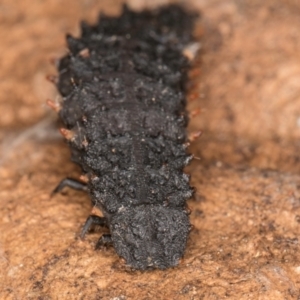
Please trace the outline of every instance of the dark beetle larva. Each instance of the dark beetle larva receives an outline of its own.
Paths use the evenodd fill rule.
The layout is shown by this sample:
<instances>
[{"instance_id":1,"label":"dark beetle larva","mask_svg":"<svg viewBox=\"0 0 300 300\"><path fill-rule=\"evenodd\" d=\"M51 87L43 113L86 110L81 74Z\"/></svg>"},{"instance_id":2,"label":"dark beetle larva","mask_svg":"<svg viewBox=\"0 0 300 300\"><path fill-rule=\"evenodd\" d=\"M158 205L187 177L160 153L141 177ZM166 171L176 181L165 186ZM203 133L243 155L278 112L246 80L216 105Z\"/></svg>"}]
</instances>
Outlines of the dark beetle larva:
<instances>
[{"instance_id":1,"label":"dark beetle larva","mask_svg":"<svg viewBox=\"0 0 300 300\"><path fill-rule=\"evenodd\" d=\"M72 154L72 160L81 166L87 180L87 185L72 179L64 179L54 191L59 191L65 186L88 191L93 204L103 212L104 217L90 216L83 227L82 236L95 224L109 227L110 234L102 235L96 246L112 243L119 257L124 258L127 264L136 269L158 268L163 269L177 265L184 253L190 226L186 204L186 200L192 196L192 189L189 185L189 178L182 170L192 158L186 153L187 139L185 129L187 122L185 107L184 85L187 77L188 60L182 53L184 48L192 39L193 16L174 4L154 11L134 12L125 7L122 14L118 17L101 16L99 23L92 27L83 22L81 26L82 33L80 38L66 37L70 53L59 61L59 77L57 85L63 99L59 111L59 116L65 127L61 131L68 141Z\"/></svg>"}]
</instances>

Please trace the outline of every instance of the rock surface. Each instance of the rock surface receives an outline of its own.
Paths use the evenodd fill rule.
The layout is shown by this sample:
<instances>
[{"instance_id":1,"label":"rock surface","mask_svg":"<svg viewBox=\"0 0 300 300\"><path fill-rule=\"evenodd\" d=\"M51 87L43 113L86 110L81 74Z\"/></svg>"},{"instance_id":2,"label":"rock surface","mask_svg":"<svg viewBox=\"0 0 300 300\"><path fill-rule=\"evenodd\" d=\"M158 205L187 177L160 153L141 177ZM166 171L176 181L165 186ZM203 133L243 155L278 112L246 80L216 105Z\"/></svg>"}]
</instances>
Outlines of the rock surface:
<instances>
[{"instance_id":1,"label":"rock surface","mask_svg":"<svg viewBox=\"0 0 300 300\"><path fill-rule=\"evenodd\" d=\"M0 165L0 299L256 299L300 299L300 248L299 244L300 224L300 141L300 52L299 19L300 7L296 1L236 1L206 0L188 1L203 14L195 33L201 37L202 53L191 72L191 83L189 95L189 110L200 108L201 113L190 122L190 131L202 129L203 136L191 146L191 152L202 160L195 159L186 171L192 175L192 184L198 189L195 198L190 200L192 230L184 259L179 267L165 271L140 272L126 269L112 248L97 251L93 249L99 233L91 233L82 242L78 237L81 227L91 210L90 201L84 193L68 190L51 198L49 193L64 176L79 176L80 170L69 161L69 150L57 133L54 114L45 107L45 99L57 97L55 89L44 79L48 73L55 74L55 68L48 61L65 53L65 33L79 34L79 19L95 22L99 9L111 14L118 14L121 8L121 1L73 1L48 0L39 2L2 0L0 6L1 65L0 72L0 128L1 152ZM128 2L135 9L168 2L132 0Z\"/></svg>"}]
</instances>

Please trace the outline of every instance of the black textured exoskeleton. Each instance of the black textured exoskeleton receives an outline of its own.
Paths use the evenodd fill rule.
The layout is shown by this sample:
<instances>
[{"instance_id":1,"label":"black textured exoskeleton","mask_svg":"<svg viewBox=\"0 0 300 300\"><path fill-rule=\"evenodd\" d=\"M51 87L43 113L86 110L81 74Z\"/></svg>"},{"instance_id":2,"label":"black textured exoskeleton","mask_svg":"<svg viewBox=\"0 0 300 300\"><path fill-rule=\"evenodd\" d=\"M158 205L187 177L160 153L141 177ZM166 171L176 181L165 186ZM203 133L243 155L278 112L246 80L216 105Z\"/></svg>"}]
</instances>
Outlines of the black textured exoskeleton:
<instances>
[{"instance_id":1,"label":"black textured exoskeleton","mask_svg":"<svg viewBox=\"0 0 300 300\"><path fill-rule=\"evenodd\" d=\"M153 11L134 12L125 7L122 14L118 17L101 16L98 24L92 27L82 22L80 38L67 37L69 53L59 61L59 77L57 85L63 99L59 111L59 115L65 127L61 131L67 139L71 149L73 161L80 165L88 181L86 186L71 179L64 180L56 190L57 191L67 185L77 189L88 190L93 205L101 209L104 217L90 216L83 229L82 236L87 232L92 224L107 226L111 235L104 235L98 242L98 246L111 243L119 256L124 258L127 264L136 269L158 268L163 269L177 265L184 252L190 227L186 202L192 195L193 190L189 184L189 178L182 170L192 158L186 152L186 132L187 118L185 107L184 87L187 76L188 60L182 53L184 47L191 41L194 16L177 6L173 5Z\"/></svg>"}]
</instances>

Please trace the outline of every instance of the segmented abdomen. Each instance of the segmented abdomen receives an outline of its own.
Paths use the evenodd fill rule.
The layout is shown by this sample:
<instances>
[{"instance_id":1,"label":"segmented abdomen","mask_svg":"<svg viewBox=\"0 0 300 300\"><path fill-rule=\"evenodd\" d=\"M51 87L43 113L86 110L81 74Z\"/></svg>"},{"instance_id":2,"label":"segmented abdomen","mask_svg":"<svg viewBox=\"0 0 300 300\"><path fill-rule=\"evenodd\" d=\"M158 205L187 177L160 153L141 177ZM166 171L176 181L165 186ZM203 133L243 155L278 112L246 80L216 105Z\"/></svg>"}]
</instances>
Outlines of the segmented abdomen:
<instances>
[{"instance_id":1,"label":"segmented abdomen","mask_svg":"<svg viewBox=\"0 0 300 300\"><path fill-rule=\"evenodd\" d=\"M186 152L186 134L185 130L187 119L185 109L184 84L186 78L187 60L182 54L183 47L191 38L192 19L180 7L172 6L155 12L135 13L126 9L120 17L116 18L102 16L99 23L93 27L82 24L82 36L78 39L67 37L70 54L61 60L59 68L59 90L64 98L60 117L66 127L72 131L74 135L70 142L73 160L80 165L89 178L89 190L93 204L101 208L108 222L125 208L130 209L138 206L153 207L181 211L185 211L185 202L192 194L188 176L183 173L183 168L191 158ZM189 225L188 219L183 216L183 224L187 229ZM182 240L184 250L187 234L184 229L184 236ZM119 255L123 250L118 251L118 241L114 243Z\"/></svg>"}]
</instances>

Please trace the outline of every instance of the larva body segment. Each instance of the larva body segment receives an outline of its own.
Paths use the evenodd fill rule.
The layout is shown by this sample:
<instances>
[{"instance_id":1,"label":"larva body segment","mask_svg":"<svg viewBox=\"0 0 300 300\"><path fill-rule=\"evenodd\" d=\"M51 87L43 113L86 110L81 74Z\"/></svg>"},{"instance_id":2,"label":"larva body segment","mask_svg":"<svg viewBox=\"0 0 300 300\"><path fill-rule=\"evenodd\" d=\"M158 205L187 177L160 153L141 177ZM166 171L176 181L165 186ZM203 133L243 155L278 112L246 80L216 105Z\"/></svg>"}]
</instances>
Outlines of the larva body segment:
<instances>
[{"instance_id":1,"label":"larva body segment","mask_svg":"<svg viewBox=\"0 0 300 300\"><path fill-rule=\"evenodd\" d=\"M91 27L82 22L82 36L78 39L67 37L70 54L60 60L58 88L64 100L59 115L67 130L73 133L69 141L73 161L80 165L88 180L87 187L93 204L102 210L111 235L111 240L118 255L124 258L127 264L136 269L158 268L163 269L177 265L184 253L190 225L186 208L186 200L192 196L192 189L189 185L189 178L182 170L192 158L186 152L186 130L187 118L185 108L184 86L187 75L188 61L182 54L183 48L192 38L193 17L181 8L173 5L154 11L133 12L125 8L120 17L111 17L101 16L99 23Z\"/></svg>"}]
</instances>

